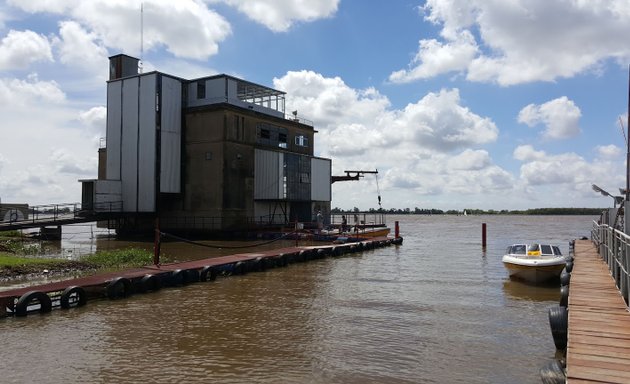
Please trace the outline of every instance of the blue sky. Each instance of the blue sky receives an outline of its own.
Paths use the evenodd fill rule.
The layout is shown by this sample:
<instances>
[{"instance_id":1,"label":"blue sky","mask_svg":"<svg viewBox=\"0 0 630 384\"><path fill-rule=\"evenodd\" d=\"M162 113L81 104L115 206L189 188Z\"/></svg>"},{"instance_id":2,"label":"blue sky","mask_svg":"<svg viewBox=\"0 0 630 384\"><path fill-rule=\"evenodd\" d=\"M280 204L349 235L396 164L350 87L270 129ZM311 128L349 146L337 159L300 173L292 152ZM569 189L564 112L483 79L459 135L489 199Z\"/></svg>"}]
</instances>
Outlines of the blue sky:
<instances>
[{"instance_id":1,"label":"blue sky","mask_svg":"<svg viewBox=\"0 0 630 384\"><path fill-rule=\"evenodd\" d=\"M619 121L627 122L629 46L625 38L630 35L630 1L526 0L495 2L479 0L352 0L180 0L144 0L143 59L145 71L156 70L189 79L224 72L287 92L287 112L298 110L299 115L316 123L315 154L332 159L334 175L348 169L379 170L378 183L384 208L495 209L522 209L544 207L610 207L613 200L591 191L594 183L614 194L626 183L626 144ZM3 203L42 204L80 202L80 179L96 178L99 141L105 134L107 57L120 53L140 57L140 1L8 0L0 4L0 197ZM371 174L359 181L333 184L333 208L377 208L377 180Z\"/></svg>"}]
</instances>

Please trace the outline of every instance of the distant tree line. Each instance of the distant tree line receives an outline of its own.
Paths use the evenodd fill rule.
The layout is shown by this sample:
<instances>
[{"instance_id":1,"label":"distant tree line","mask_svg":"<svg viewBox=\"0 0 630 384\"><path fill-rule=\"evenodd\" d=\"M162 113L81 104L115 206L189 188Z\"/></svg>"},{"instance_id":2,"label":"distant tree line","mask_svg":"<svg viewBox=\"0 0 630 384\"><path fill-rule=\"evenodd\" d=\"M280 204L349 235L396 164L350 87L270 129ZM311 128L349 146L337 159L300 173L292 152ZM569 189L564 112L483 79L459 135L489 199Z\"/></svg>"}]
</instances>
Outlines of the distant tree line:
<instances>
[{"instance_id":1,"label":"distant tree line","mask_svg":"<svg viewBox=\"0 0 630 384\"><path fill-rule=\"evenodd\" d=\"M433 215L462 215L465 210L467 215L494 215L492 214L505 215L600 215L606 208L539 208L523 210L494 210L466 209L463 211L453 210L444 211L439 209L429 209L416 207L413 209L408 208L400 209L395 208L385 209L381 208L377 209L371 208L367 211L363 211L356 207L351 210L344 210L336 207L331 210L331 214L358 213L366 212L369 213L380 213L401 215L408 214Z\"/></svg>"}]
</instances>

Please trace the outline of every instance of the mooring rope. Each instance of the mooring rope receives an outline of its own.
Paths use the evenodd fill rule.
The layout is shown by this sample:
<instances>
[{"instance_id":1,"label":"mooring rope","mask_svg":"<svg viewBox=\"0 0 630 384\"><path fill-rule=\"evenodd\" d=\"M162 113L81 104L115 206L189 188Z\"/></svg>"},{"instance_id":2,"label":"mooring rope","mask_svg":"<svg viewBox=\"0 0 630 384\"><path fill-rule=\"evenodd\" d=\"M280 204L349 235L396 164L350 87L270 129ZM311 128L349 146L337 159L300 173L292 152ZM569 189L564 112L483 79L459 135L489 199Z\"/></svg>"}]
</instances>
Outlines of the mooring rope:
<instances>
[{"instance_id":1,"label":"mooring rope","mask_svg":"<svg viewBox=\"0 0 630 384\"><path fill-rule=\"evenodd\" d=\"M160 232L160 235L164 237L168 237L190 244L210 248L223 249L221 248L230 249L235 249L255 247L270 244L283 239L292 234L297 234L297 232L289 232L275 239L268 241L254 244L250 245L230 246L222 245L220 246L200 243L171 234L164 232Z\"/></svg>"}]
</instances>

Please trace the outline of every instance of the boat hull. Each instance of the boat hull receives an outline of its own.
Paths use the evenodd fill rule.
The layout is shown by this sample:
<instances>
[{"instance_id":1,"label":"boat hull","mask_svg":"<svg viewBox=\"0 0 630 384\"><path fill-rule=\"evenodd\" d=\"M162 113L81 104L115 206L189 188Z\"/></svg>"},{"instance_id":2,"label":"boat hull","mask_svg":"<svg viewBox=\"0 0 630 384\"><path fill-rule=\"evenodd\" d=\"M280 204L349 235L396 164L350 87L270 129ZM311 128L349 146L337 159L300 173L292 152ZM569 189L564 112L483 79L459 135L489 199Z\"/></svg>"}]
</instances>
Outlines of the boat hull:
<instances>
[{"instance_id":1,"label":"boat hull","mask_svg":"<svg viewBox=\"0 0 630 384\"><path fill-rule=\"evenodd\" d=\"M390 232L390 228L382 228L380 229L375 229L367 230L359 232L353 232L349 234L350 237L357 238L367 238L382 237L387 236Z\"/></svg>"},{"instance_id":2,"label":"boat hull","mask_svg":"<svg viewBox=\"0 0 630 384\"><path fill-rule=\"evenodd\" d=\"M563 259L543 262L542 259L540 262L532 261L525 263L521 261L506 259L505 256L503 262L511 277L512 277L536 283L544 282L559 277L566 264Z\"/></svg>"}]
</instances>

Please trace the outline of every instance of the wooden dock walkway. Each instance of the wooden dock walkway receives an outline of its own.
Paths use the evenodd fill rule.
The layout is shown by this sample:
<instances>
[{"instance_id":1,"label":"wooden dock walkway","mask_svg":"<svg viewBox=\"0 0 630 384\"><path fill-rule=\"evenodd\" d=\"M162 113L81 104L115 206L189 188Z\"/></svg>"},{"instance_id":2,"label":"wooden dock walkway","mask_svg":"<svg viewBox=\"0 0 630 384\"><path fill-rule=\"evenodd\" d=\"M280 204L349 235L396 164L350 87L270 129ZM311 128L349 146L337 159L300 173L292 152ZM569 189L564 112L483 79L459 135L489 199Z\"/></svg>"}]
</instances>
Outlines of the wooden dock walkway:
<instances>
[{"instance_id":1,"label":"wooden dock walkway","mask_svg":"<svg viewBox=\"0 0 630 384\"><path fill-rule=\"evenodd\" d=\"M347 253L353 253L393 244L402 244L402 237L394 238L383 236L341 244L324 244L316 246L300 246L215 257L210 258L123 270L13 289L0 290L0 318L10 315L24 316L29 312L47 312L54 307L70 308L63 301L71 300L74 304L83 305L89 299L109 297L114 298L126 297L135 291L144 292L157 290L164 286L187 284L189 276L193 276L189 282L205 281L204 273L218 273L222 268L229 267L229 274L242 274L251 271L260 271L277 266L285 266L290 263L307 261L328 256L337 256ZM236 270L240 263L241 270ZM180 280L174 278L180 276ZM153 281L149 286L145 286Z\"/></svg>"},{"instance_id":2,"label":"wooden dock walkway","mask_svg":"<svg viewBox=\"0 0 630 384\"><path fill-rule=\"evenodd\" d=\"M605 263L600 257L594 244L589 240L575 240L574 265L570 280L568 304L568 339L566 360L567 366L567 383L577 384L588 383L630 383L630 313Z\"/></svg>"}]
</instances>

